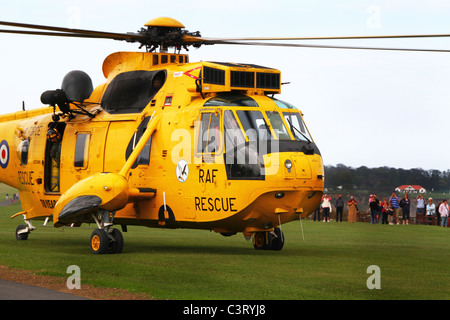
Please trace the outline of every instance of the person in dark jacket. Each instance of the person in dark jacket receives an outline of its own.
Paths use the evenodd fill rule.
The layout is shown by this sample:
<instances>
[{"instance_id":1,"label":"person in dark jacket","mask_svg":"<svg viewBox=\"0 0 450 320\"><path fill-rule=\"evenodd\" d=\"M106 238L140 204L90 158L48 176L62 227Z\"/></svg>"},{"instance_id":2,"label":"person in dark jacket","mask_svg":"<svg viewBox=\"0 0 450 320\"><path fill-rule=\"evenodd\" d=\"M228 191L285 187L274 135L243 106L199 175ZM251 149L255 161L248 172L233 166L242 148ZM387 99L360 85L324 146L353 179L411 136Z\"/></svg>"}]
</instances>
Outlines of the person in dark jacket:
<instances>
[{"instance_id":1,"label":"person in dark jacket","mask_svg":"<svg viewBox=\"0 0 450 320\"><path fill-rule=\"evenodd\" d=\"M371 224L376 224L377 222L377 217L379 210L379 201L376 194L375 193L372 197L372 199L369 204L371 215Z\"/></svg>"},{"instance_id":2,"label":"person in dark jacket","mask_svg":"<svg viewBox=\"0 0 450 320\"><path fill-rule=\"evenodd\" d=\"M404 196L405 197L401 199L399 205L401 207L402 211L402 218L403 224L409 225L410 211L410 201L407 193L405 193Z\"/></svg>"},{"instance_id":3,"label":"person in dark jacket","mask_svg":"<svg viewBox=\"0 0 450 320\"><path fill-rule=\"evenodd\" d=\"M342 222L342 218L344 205L344 201L342 198L342 194L340 194L339 193L338 198L335 203L336 211L336 222Z\"/></svg>"}]
</instances>

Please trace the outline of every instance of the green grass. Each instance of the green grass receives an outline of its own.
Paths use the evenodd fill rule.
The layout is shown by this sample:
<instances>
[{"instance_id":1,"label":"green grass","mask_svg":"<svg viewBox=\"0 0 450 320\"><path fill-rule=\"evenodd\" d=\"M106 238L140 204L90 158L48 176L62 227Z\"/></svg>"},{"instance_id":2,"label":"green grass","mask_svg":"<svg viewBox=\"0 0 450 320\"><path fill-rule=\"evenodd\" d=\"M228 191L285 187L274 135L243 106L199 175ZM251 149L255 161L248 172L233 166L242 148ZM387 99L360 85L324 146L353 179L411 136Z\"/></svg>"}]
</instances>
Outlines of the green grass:
<instances>
[{"instance_id":1,"label":"green grass","mask_svg":"<svg viewBox=\"0 0 450 320\"><path fill-rule=\"evenodd\" d=\"M78 265L81 269L81 280L83 284L126 289L132 292L144 292L157 299L256 299L260 300L325 299L399 299L450 299L450 279L449 274L450 252L448 248L450 229L433 226L407 226L373 225L366 223L324 223L307 220L303 222L305 238L303 243L299 221L282 226L287 241L282 251L254 251L251 241L247 242L241 234L233 237L224 237L213 232L198 230L172 230L129 227L129 233L124 233L125 245L122 255L94 255L90 253L89 238L92 230L78 229L58 229L51 227L40 227L40 220L34 223L37 228L26 241L16 241L14 234L17 225L22 223L21 218L9 219L12 214L21 211L19 205L0 208L0 264L19 269L31 270L36 273L67 278L66 270L69 265ZM381 270L381 290L369 290L365 284L370 274L365 273L369 265L378 265Z\"/></svg>"}]
</instances>

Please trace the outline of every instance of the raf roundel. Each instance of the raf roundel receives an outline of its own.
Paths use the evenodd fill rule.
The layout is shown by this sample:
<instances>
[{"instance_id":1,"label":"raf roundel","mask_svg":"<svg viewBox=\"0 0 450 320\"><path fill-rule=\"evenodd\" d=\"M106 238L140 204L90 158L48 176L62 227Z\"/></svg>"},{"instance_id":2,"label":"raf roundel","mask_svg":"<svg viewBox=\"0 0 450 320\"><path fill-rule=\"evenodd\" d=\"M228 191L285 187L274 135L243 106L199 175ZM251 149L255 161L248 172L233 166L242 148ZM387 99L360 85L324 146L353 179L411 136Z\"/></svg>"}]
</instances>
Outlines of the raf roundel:
<instances>
[{"instance_id":1,"label":"raf roundel","mask_svg":"<svg viewBox=\"0 0 450 320\"><path fill-rule=\"evenodd\" d=\"M9 148L8 144L6 140L2 140L0 144L0 164L1 168L6 169L8 165L9 161Z\"/></svg>"}]
</instances>

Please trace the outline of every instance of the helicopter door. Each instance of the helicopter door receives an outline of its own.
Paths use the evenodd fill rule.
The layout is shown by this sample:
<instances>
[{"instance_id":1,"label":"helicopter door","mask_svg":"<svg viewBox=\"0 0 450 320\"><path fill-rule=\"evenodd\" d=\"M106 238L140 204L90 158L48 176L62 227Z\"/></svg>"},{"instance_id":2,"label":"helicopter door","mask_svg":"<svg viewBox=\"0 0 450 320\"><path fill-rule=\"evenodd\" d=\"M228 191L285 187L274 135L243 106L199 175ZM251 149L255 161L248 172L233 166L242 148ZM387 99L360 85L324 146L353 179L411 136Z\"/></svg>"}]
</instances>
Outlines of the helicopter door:
<instances>
[{"instance_id":1,"label":"helicopter door","mask_svg":"<svg viewBox=\"0 0 450 320\"><path fill-rule=\"evenodd\" d=\"M103 162L106 134L109 123L105 122L95 122L88 125L77 123L71 123L67 125L62 143L60 179L61 189L63 192L74 184L90 175L104 171Z\"/></svg>"},{"instance_id":2,"label":"helicopter door","mask_svg":"<svg viewBox=\"0 0 450 320\"><path fill-rule=\"evenodd\" d=\"M47 137L45 153L44 184L45 191L49 193L60 193L60 178L61 156L62 141L65 129L66 124L57 122L57 123L49 123L49 125L47 133Z\"/></svg>"}]
</instances>

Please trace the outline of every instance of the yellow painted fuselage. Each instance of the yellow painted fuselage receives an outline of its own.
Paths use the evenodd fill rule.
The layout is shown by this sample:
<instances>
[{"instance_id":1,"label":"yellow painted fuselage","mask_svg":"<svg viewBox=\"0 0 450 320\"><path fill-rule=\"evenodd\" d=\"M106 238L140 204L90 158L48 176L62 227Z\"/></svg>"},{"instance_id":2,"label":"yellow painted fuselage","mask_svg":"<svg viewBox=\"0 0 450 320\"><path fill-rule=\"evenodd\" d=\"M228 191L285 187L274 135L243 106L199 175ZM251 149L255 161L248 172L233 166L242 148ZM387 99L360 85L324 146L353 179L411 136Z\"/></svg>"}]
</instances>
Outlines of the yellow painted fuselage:
<instances>
[{"instance_id":1,"label":"yellow painted fuselage","mask_svg":"<svg viewBox=\"0 0 450 320\"><path fill-rule=\"evenodd\" d=\"M93 222L90 212L72 210L69 215L60 215L77 196L99 196L103 207L114 213L114 224L155 227L207 229L222 233L242 232L246 234L273 229L277 225L304 217L316 209L322 196L324 183L322 158L303 123L301 112L288 104L269 96L280 92L280 74L278 70L249 65L205 62L189 63L187 55L121 52L110 55L104 62L103 71L107 81L94 90L85 109L99 111L94 118L79 114L74 118L63 117L58 124L62 134L60 162L59 169L49 154L49 143L45 136L50 125L55 125L52 119L52 107L20 112L0 117L1 156L0 181L19 189L23 212L27 220L51 218L55 226L76 223ZM151 136L129 169L123 170L125 164L152 121L154 126ZM90 177L102 173L114 174L114 178L107 181ZM121 173L125 182L121 185ZM106 203L107 195L112 201Z\"/></svg>"}]
</instances>

